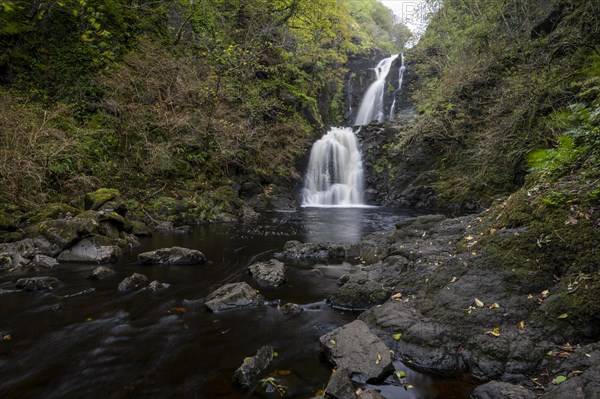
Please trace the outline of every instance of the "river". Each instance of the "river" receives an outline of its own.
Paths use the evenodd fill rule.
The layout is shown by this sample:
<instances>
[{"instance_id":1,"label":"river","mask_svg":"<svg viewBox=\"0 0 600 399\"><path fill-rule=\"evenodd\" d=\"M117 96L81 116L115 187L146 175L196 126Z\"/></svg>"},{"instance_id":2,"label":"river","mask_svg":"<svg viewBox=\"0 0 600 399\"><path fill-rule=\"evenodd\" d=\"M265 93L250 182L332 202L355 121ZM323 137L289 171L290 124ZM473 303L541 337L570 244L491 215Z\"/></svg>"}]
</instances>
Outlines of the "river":
<instances>
[{"instance_id":1,"label":"river","mask_svg":"<svg viewBox=\"0 0 600 399\"><path fill-rule=\"evenodd\" d=\"M80 264L61 264L59 268L43 274L58 278L63 284L49 292L23 292L14 290L14 281L5 277L0 285L0 330L11 337L0 344L0 398L124 398L135 397L234 398L279 397L275 394L249 394L231 383L233 373L246 357L254 355L261 346L272 345L279 354L269 370L287 387L286 398L310 398L325 386L332 367L319 359L318 337L356 318L357 313L332 310L325 301L335 287L338 278L353 269L350 263L287 267L288 282L278 289L261 286L246 273L246 268L256 260L267 260L289 240L312 241L355 242L370 232L393 227L397 221L412 215L409 211L378 208L304 208L297 212L264 214L254 221L196 226L190 234L159 233L141 240L141 245L113 267L117 274L99 281L89 281L85 277L95 266ZM467 399L473 386L453 379L436 378L415 372L396 361L396 368L405 371L414 388L407 390L394 384L379 387L387 398L432 399ZM270 305L247 310L211 313L203 307L203 298L222 284L244 280L260 291ZM139 252L176 245L201 250L210 261L201 266L144 266L137 264L136 257ZM167 290L156 292L145 290L123 293L117 291L118 282L135 272L145 274L149 279L171 284ZM284 314L278 306L288 302L301 304L305 310L297 316Z\"/></svg>"}]
</instances>

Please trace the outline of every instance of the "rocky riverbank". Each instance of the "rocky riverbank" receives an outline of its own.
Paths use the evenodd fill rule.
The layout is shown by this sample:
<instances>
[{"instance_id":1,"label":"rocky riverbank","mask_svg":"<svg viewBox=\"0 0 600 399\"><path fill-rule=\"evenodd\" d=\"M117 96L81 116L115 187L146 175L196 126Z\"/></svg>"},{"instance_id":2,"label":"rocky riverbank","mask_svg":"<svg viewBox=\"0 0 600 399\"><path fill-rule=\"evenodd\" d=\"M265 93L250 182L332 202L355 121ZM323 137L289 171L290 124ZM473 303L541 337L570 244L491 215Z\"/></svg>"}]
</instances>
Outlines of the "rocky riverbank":
<instances>
[{"instance_id":1,"label":"rocky riverbank","mask_svg":"<svg viewBox=\"0 0 600 399\"><path fill-rule=\"evenodd\" d=\"M565 296L582 298L595 292L595 276L580 274L578 278L561 279L557 275L552 282L536 276L534 270L523 276L516 270L499 263L491 245L479 245L491 235L497 240L518 241L523 232L516 229L494 229L491 225L491 214L485 213L451 219L440 215L416 217L397 224L396 230L373 233L348 249L348 254L359 256L363 263L352 273L340 279L340 287L329 297L332 307L367 310L358 317L366 334L373 333L384 343L394 358L417 370L450 375L464 373L485 384L476 389L472 398L530 398L595 397L600 391L600 360L599 327L597 315L591 314L587 317L571 313ZM373 348L364 348L367 357L332 355L334 346L355 344L336 338L345 331L341 329L321 339L327 359L338 367L342 367L358 388L367 378L353 370L366 366L360 362L380 364L382 358L370 358L382 353L379 340ZM372 382L383 381L394 376L390 368L378 374Z\"/></svg>"}]
</instances>

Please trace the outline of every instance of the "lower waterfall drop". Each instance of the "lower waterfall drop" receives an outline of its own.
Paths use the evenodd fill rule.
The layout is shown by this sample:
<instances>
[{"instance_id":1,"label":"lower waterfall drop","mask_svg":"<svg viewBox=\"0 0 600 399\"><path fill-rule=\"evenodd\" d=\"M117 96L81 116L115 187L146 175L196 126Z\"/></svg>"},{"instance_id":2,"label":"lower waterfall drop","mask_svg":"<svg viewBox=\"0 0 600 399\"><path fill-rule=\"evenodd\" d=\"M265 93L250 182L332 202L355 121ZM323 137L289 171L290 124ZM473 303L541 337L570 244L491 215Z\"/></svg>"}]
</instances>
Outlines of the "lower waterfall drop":
<instances>
[{"instance_id":1,"label":"lower waterfall drop","mask_svg":"<svg viewBox=\"0 0 600 399\"><path fill-rule=\"evenodd\" d=\"M332 127L322 138L313 144L311 151L308 170L305 177L304 187L302 191L303 202L301 206L316 207L359 207L364 206L363 195L363 167L357 139L352 128Z\"/></svg>"}]
</instances>

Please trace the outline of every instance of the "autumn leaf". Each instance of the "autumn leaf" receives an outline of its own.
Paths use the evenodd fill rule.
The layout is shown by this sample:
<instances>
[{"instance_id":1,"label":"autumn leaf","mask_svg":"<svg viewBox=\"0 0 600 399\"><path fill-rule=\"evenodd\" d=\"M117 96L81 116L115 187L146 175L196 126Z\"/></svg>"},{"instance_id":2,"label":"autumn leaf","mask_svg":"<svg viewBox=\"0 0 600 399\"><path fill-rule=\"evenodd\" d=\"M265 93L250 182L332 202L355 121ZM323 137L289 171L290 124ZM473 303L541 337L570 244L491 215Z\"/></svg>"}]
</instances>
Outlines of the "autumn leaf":
<instances>
[{"instance_id":1,"label":"autumn leaf","mask_svg":"<svg viewBox=\"0 0 600 399\"><path fill-rule=\"evenodd\" d=\"M400 300L402 296L402 294L400 293L398 293L391 296L392 301L393 300L400 301Z\"/></svg>"},{"instance_id":2,"label":"autumn leaf","mask_svg":"<svg viewBox=\"0 0 600 399\"><path fill-rule=\"evenodd\" d=\"M329 342L330 344L335 345L336 345L336 341L333 339L332 338Z\"/></svg>"},{"instance_id":3,"label":"autumn leaf","mask_svg":"<svg viewBox=\"0 0 600 399\"><path fill-rule=\"evenodd\" d=\"M377 359L375 363L378 364L381 362L382 358L383 357L379 354L377 354Z\"/></svg>"},{"instance_id":4,"label":"autumn leaf","mask_svg":"<svg viewBox=\"0 0 600 399\"><path fill-rule=\"evenodd\" d=\"M498 327L496 327L491 330L486 332L485 334L490 335L495 337L499 337L501 329Z\"/></svg>"},{"instance_id":5,"label":"autumn leaf","mask_svg":"<svg viewBox=\"0 0 600 399\"><path fill-rule=\"evenodd\" d=\"M519 329L523 330L525 329L525 325L524 321L521 321L519 324Z\"/></svg>"},{"instance_id":6,"label":"autumn leaf","mask_svg":"<svg viewBox=\"0 0 600 399\"><path fill-rule=\"evenodd\" d=\"M568 315L567 313L565 313L561 314L559 317L558 315L558 319L565 319L569 316Z\"/></svg>"},{"instance_id":7,"label":"autumn leaf","mask_svg":"<svg viewBox=\"0 0 600 399\"><path fill-rule=\"evenodd\" d=\"M406 373L403 371L396 371L396 373L395 373L398 378L404 378L406 377Z\"/></svg>"},{"instance_id":8,"label":"autumn leaf","mask_svg":"<svg viewBox=\"0 0 600 399\"><path fill-rule=\"evenodd\" d=\"M474 298L475 303L477 307L481 308L484 307L484 303L480 300L476 298Z\"/></svg>"},{"instance_id":9,"label":"autumn leaf","mask_svg":"<svg viewBox=\"0 0 600 399\"><path fill-rule=\"evenodd\" d=\"M394 340L396 340L397 341L401 339L402 335L402 333L398 333L393 335Z\"/></svg>"},{"instance_id":10,"label":"autumn leaf","mask_svg":"<svg viewBox=\"0 0 600 399\"><path fill-rule=\"evenodd\" d=\"M501 306L497 303L494 303L490 305L489 304L488 308L491 309L499 308Z\"/></svg>"},{"instance_id":11,"label":"autumn leaf","mask_svg":"<svg viewBox=\"0 0 600 399\"><path fill-rule=\"evenodd\" d=\"M172 307L168 312L168 313L177 314L181 314L186 313L186 309L182 307Z\"/></svg>"},{"instance_id":12,"label":"autumn leaf","mask_svg":"<svg viewBox=\"0 0 600 399\"><path fill-rule=\"evenodd\" d=\"M293 372L290 370L276 370L273 372L279 375L286 376L291 374Z\"/></svg>"}]
</instances>

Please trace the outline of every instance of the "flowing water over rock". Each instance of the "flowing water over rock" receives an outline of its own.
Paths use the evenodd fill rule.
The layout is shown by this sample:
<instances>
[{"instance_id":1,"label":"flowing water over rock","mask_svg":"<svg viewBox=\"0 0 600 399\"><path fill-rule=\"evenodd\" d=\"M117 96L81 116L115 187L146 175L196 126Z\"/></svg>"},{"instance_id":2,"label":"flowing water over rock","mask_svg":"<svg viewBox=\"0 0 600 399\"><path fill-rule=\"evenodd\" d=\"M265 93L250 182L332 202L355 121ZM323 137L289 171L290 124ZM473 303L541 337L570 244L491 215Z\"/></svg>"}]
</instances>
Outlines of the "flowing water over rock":
<instances>
[{"instance_id":1,"label":"flowing water over rock","mask_svg":"<svg viewBox=\"0 0 600 399\"><path fill-rule=\"evenodd\" d=\"M392 121L395 119L396 111L396 104L402 94L402 90L404 75L406 68L404 60L404 54L400 54L401 61L401 65L399 69L398 76L398 88L394 91L393 100L391 107L389 116L389 120Z\"/></svg>"},{"instance_id":2,"label":"flowing water over rock","mask_svg":"<svg viewBox=\"0 0 600 399\"><path fill-rule=\"evenodd\" d=\"M0 398L130 397L251 398L279 396L251 394L232 384L233 374L246 357L253 356L262 346L273 346L278 354L267 371L288 387L286 398L310 398L326 384L332 367L319 360L319 337L357 318L357 313L335 311L324 302L337 285L337 279L357 266L347 262L337 263L318 262L308 265L288 264L286 273L288 281L280 287L259 284L247 272L247 265L270 259L288 240L345 242L352 243L368 233L384 228L393 228L395 223L411 215L405 212L380 208L336 209L306 208L299 212L266 214L251 222L200 226L188 235L161 233L142 240L142 245L112 267L115 272L101 280L90 280L86 277L95 266L88 264L62 264L46 273L62 282L51 291L14 291L16 279L30 275L26 270L0 274L1 330L6 339L0 343ZM204 306L203 299L220 286L235 282L246 282L260 293L270 305L211 314ZM405 392L403 388L387 385L377 388L389 390L391 399L402 389L404 398L468 398L468 393L453 381L441 380L406 370L415 388ZM175 246L201 250L209 261L201 266L171 265L148 266L137 263L138 253ZM148 279L171 285L163 290L140 289L124 292L116 290L120 280L134 273L143 273ZM298 303L304 311L292 314L281 311L285 303Z\"/></svg>"},{"instance_id":3,"label":"flowing water over rock","mask_svg":"<svg viewBox=\"0 0 600 399\"><path fill-rule=\"evenodd\" d=\"M326 135L313 144L309 161L309 165L305 180L305 185L302 193L303 201L303 206L330 206L350 207L363 206L363 167L357 139L351 128L332 127Z\"/></svg>"},{"instance_id":4,"label":"flowing water over rock","mask_svg":"<svg viewBox=\"0 0 600 399\"><path fill-rule=\"evenodd\" d=\"M385 88L387 75L389 74L393 61L398 57L398 53L382 60L378 64L375 68L376 79L367 90L364 95L356 118L354 124L356 126L366 125L375 120L381 122L385 120L384 100Z\"/></svg>"}]
</instances>

